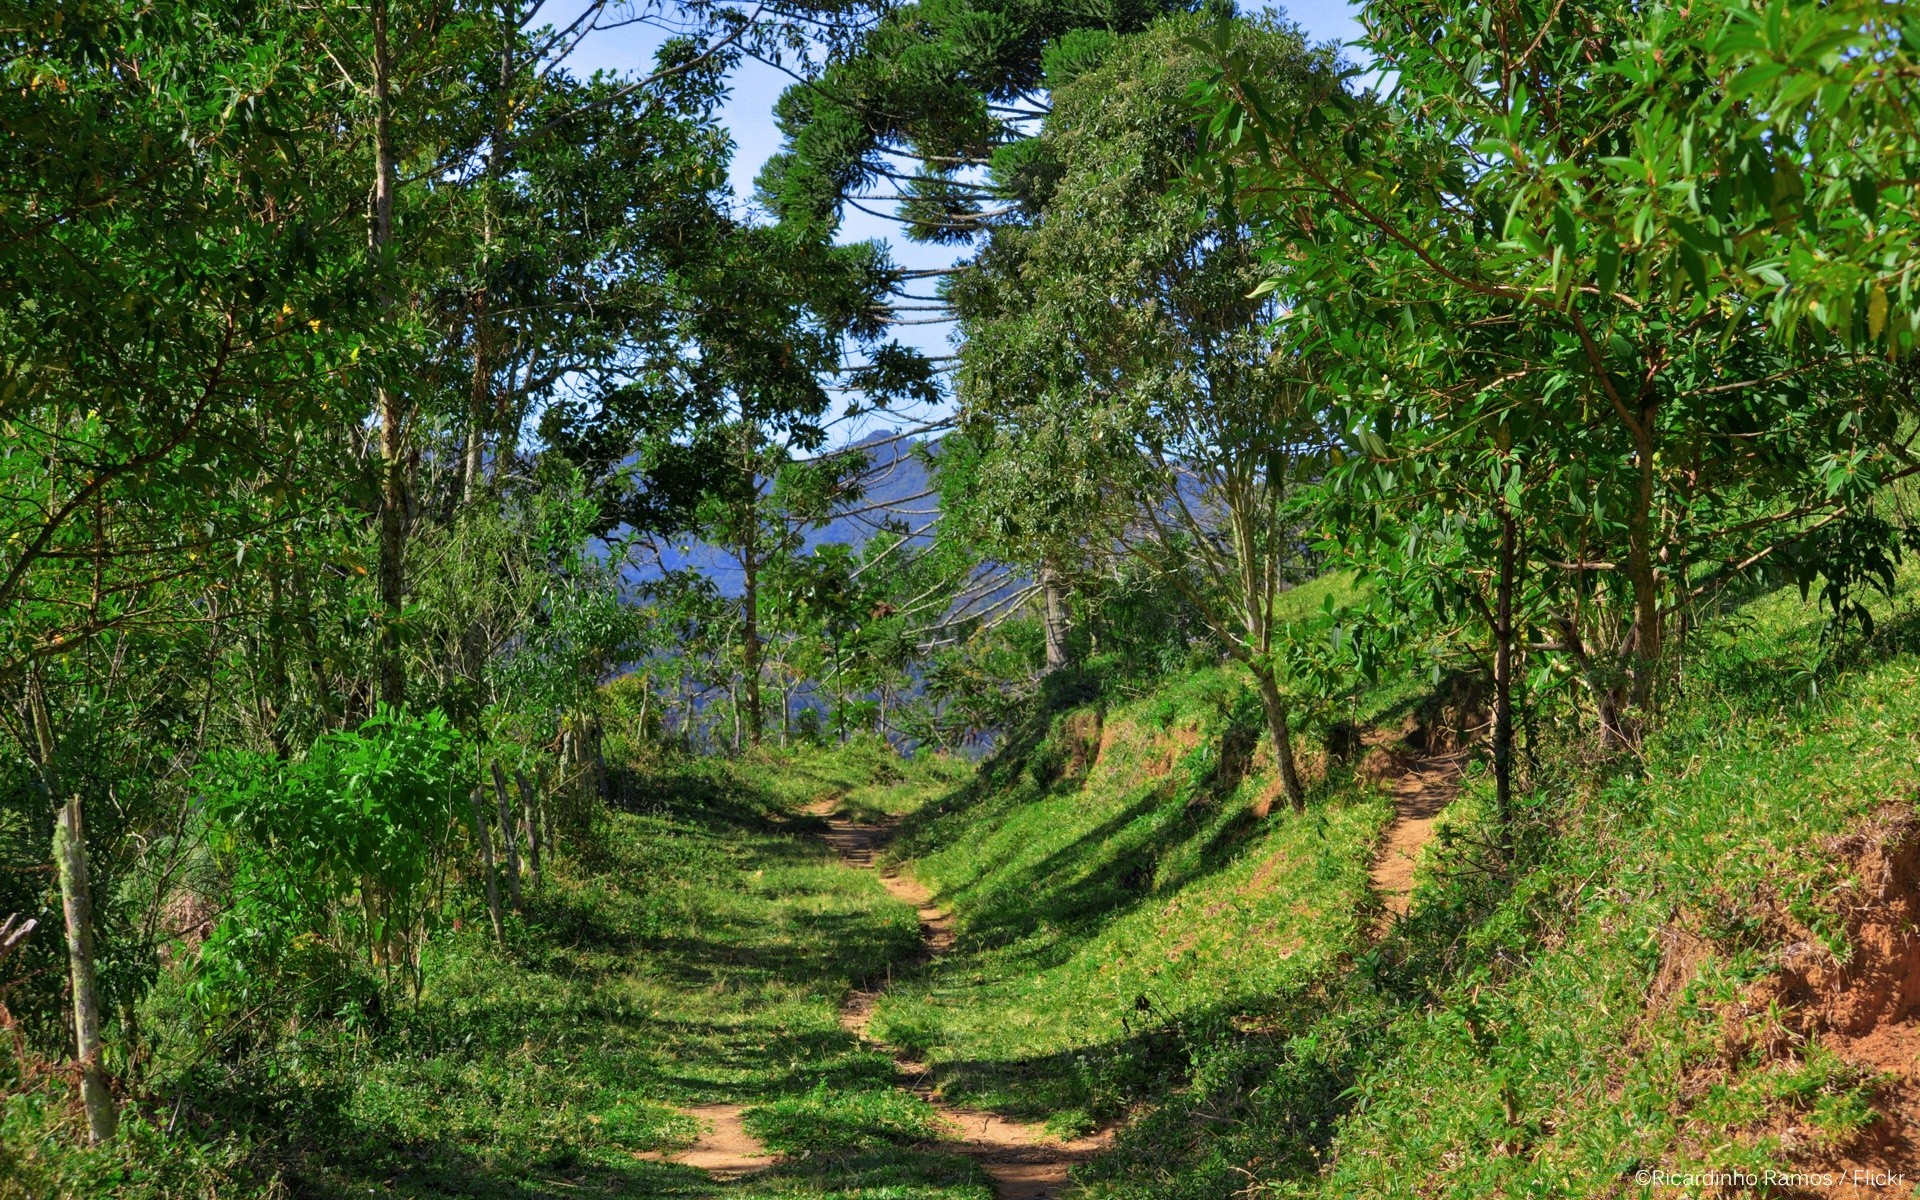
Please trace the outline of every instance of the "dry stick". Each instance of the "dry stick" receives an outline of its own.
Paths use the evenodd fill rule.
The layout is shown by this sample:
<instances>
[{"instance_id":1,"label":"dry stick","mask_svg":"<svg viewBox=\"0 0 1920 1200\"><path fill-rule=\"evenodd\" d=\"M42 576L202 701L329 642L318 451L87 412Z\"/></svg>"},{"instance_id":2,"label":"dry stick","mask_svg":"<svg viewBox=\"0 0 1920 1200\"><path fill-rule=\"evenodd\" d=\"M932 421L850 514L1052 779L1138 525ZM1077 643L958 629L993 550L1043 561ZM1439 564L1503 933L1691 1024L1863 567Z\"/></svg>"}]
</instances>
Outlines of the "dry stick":
<instances>
[{"instance_id":1,"label":"dry stick","mask_svg":"<svg viewBox=\"0 0 1920 1200\"><path fill-rule=\"evenodd\" d=\"M523 770L516 768L514 774L522 805L522 816L527 835L532 869L536 887L543 886L542 853L542 836L537 817L537 802L536 795Z\"/></svg>"},{"instance_id":2,"label":"dry stick","mask_svg":"<svg viewBox=\"0 0 1920 1200\"><path fill-rule=\"evenodd\" d=\"M2 961L21 945L26 937L37 927L37 920L28 918L23 924L15 925L20 919L18 914L12 914L7 917L4 923L0 923L0 961Z\"/></svg>"},{"instance_id":3,"label":"dry stick","mask_svg":"<svg viewBox=\"0 0 1920 1200\"><path fill-rule=\"evenodd\" d=\"M504 944L503 924L496 875L495 862L488 821L484 818L481 803L482 787L476 786L470 793L470 807L480 846L486 878L488 906L497 944Z\"/></svg>"},{"instance_id":4,"label":"dry stick","mask_svg":"<svg viewBox=\"0 0 1920 1200\"><path fill-rule=\"evenodd\" d=\"M507 877L512 905L515 911L522 910L522 899L520 883L520 858L503 771L497 760L490 764L496 794L498 817L504 841L507 864Z\"/></svg>"}]
</instances>

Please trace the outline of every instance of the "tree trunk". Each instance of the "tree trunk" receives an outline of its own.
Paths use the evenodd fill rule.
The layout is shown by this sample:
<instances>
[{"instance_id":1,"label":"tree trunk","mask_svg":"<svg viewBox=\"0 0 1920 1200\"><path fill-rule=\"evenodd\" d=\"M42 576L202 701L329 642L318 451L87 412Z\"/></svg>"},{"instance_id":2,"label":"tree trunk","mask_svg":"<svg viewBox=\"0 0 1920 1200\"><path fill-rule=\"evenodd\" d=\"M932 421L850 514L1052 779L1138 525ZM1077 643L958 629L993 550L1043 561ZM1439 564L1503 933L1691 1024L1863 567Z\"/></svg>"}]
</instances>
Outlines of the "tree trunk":
<instances>
[{"instance_id":1,"label":"tree trunk","mask_svg":"<svg viewBox=\"0 0 1920 1200\"><path fill-rule=\"evenodd\" d=\"M473 362L469 393L466 437L463 455L462 504L472 505L481 494L484 481L484 458L485 432L493 404L491 380L493 367L491 357L492 338L488 313L489 299L484 281L477 288L472 298L471 343ZM481 270L487 269L484 252Z\"/></svg>"},{"instance_id":2,"label":"tree trunk","mask_svg":"<svg viewBox=\"0 0 1920 1200\"><path fill-rule=\"evenodd\" d=\"M378 535L377 590L382 611L378 648L378 694L380 701L397 708L404 705L406 686L400 642L400 628L404 595L405 480L403 399L384 378L378 390L381 465ZM372 0L375 181L370 239L375 259L384 259L393 238L393 209L396 173L391 123L391 59L388 35L388 0ZM377 268L384 272L390 267L382 261Z\"/></svg>"},{"instance_id":3,"label":"tree trunk","mask_svg":"<svg viewBox=\"0 0 1920 1200\"><path fill-rule=\"evenodd\" d=\"M528 841L531 866L536 887L543 886L542 852L543 846L543 836L538 817L538 805L535 791L522 770L515 769L515 780L521 801L522 815Z\"/></svg>"},{"instance_id":4,"label":"tree trunk","mask_svg":"<svg viewBox=\"0 0 1920 1200\"><path fill-rule=\"evenodd\" d=\"M1040 569L1040 578L1043 594L1043 615L1045 650L1045 671L1050 674L1070 665L1068 642L1069 620L1066 598L1066 586L1060 573L1051 562L1043 562Z\"/></svg>"},{"instance_id":5,"label":"tree trunk","mask_svg":"<svg viewBox=\"0 0 1920 1200\"><path fill-rule=\"evenodd\" d=\"M470 807L482 857L483 868L485 872L488 908L497 944L504 944L503 922L496 873L496 862L493 850L488 821L485 816L481 799L483 791L483 786L475 786L470 793Z\"/></svg>"},{"instance_id":6,"label":"tree trunk","mask_svg":"<svg viewBox=\"0 0 1920 1200\"><path fill-rule=\"evenodd\" d=\"M55 829L54 848L65 919L78 1060L81 1070L81 1087L91 1142L98 1144L113 1138L118 1121L101 1061L100 1006L95 968L92 922L80 797L76 794L69 797L59 811Z\"/></svg>"},{"instance_id":7,"label":"tree trunk","mask_svg":"<svg viewBox=\"0 0 1920 1200\"><path fill-rule=\"evenodd\" d=\"M1503 511L1499 552L1499 569L1493 634L1495 642L1494 673L1493 753L1496 790L1496 810L1503 829L1510 824L1512 807L1513 709L1512 705L1513 637L1513 602L1517 529L1511 514Z\"/></svg>"},{"instance_id":8,"label":"tree trunk","mask_svg":"<svg viewBox=\"0 0 1920 1200\"><path fill-rule=\"evenodd\" d=\"M317 639L317 623L305 574L298 554L288 547L289 577L292 587L295 613L308 670L323 720L323 728L332 728L338 720L338 708Z\"/></svg>"},{"instance_id":9,"label":"tree trunk","mask_svg":"<svg viewBox=\"0 0 1920 1200\"><path fill-rule=\"evenodd\" d=\"M82 1097L88 1120L90 1141L97 1144L111 1139L116 1132L117 1118L101 1059L100 1006L97 983L85 839L78 793L68 796L57 812L53 834L53 852L61 895L68 954L78 1064L80 1068ZM28 702L39 754L41 778L49 798L61 794L55 762L55 738L42 684L37 674L29 681Z\"/></svg>"},{"instance_id":10,"label":"tree trunk","mask_svg":"<svg viewBox=\"0 0 1920 1200\"><path fill-rule=\"evenodd\" d=\"M757 539L750 533L744 543L741 559L744 572L744 586L741 604L742 618L742 665L746 731L748 742L757 748L762 739L761 684L761 650L757 617L758 595Z\"/></svg>"},{"instance_id":11,"label":"tree trunk","mask_svg":"<svg viewBox=\"0 0 1920 1200\"><path fill-rule=\"evenodd\" d=\"M1555 618L1562 637L1562 649L1572 658L1595 705L1603 748L1616 750L1627 745L1629 739L1621 709L1622 695L1610 677L1603 676L1592 661L1573 616L1561 614Z\"/></svg>"},{"instance_id":12,"label":"tree trunk","mask_svg":"<svg viewBox=\"0 0 1920 1200\"><path fill-rule=\"evenodd\" d=\"M1630 697L1633 707L1644 710L1652 700L1663 649L1662 620L1659 605L1659 583L1654 562L1652 519L1655 475L1654 450L1650 431L1655 412L1643 408L1641 423L1642 433L1634 438L1638 472L1636 493L1629 517L1629 543L1628 570L1635 610L1633 626L1633 664Z\"/></svg>"},{"instance_id":13,"label":"tree trunk","mask_svg":"<svg viewBox=\"0 0 1920 1200\"><path fill-rule=\"evenodd\" d=\"M489 282L493 246L495 194L504 166L514 66L513 39L518 23L516 4L508 4L502 7L498 74L482 189L481 256L472 303L472 338L473 368L470 386L467 431L463 457L462 504L472 504L483 491L486 430L497 406L492 387L495 339L490 309Z\"/></svg>"},{"instance_id":14,"label":"tree trunk","mask_svg":"<svg viewBox=\"0 0 1920 1200\"><path fill-rule=\"evenodd\" d=\"M1288 708L1269 667L1256 666L1253 670L1266 718L1285 795L1294 811L1303 811L1305 806L1304 788L1299 777L1292 748Z\"/></svg>"},{"instance_id":15,"label":"tree trunk","mask_svg":"<svg viewBox=\"0 0 1920 1200\"><path fill-rule=\"evenodd\" d=\"M514 911L521 911L523 906L520 882L520 860L516 833L504 774L497 760L490 764L496 797L497 811L505 851L507 876L511 903Z\"/></svg>"}]
</instances>

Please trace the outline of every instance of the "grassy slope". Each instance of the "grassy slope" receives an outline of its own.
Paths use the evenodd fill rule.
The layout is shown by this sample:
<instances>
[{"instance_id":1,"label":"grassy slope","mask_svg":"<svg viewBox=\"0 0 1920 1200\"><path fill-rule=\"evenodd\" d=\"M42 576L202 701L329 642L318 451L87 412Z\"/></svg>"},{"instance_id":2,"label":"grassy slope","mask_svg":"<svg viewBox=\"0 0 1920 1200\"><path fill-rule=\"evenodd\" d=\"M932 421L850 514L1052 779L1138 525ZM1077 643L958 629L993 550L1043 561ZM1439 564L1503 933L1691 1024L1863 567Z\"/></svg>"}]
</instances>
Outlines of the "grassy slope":
<instances>
[{"instance_id":1,"label":"grassy slope","mask_svg":"<svg viewBox=\"0 0 1920 1200\"><path fill-rule=\"evenodd\" d=\"M1834 840L1884 814L1912 814L1920 792L1920 660L1911 649L1912 621L1891 628L1866 664L1843 674L1808 672L1816 648L1813 615L1784 593L1754 604L1714 636L1673 719L1648 746L1643 771L1615 778L1594 793L1557 796L1564 834L1507 899L1473 930L1475 962L1442 990L1437 1011L1402 1015L1357 1085L1366 1102L1342 1127L1337 1166L1309 1189L1330 1195L1410 1194L1410 1179L1425 1179L1427 1193L1486 1194L1489 1189L1609 1193L1640 1168L1783 1170L1830 1158L1872 1119L1872 1072L1844 1063L1818 1033L1804 1044L1787 1032L1798 1018L1769 1007L1770 980L1797 925L1844 957L1849 951L1844 907L1866 894Z\"/></svg>"},{"instance_id":2,"label":"grassy slope","mask_svg":"<svg viewBox=\"0 0 1920 1200\"><path fill-rule=\"evenodd\" d=\"M918 946L913 910L887 897L872 874L844 868L780 808L814 785L793 781L794 795L775 800L751 784L759 770L685 769L654 779L657 809L614 817L603 864L561 863L502 955L471 910L464 930L433 946L422 1002L393 1013L384 1032L352 1037L316 1026L228 1077L225 1066L204 1066L171 1136L166 1110L130 1122L121 1143L107 1151L76 1150L63 1088L51 1085L10 1097L0 1118L0 1197L283 1196L265 1183L272 1161L286 1168L296 1196L529 1197L864 1197L870 1200L985 1200L986 1181L967 1160L914 1148L932 1116L920 1101L894 1087L891 1061L859 1046L836 1023L837 1008L849 985ZM748 1125L795 1161L747 1184L720 1185L691 1168L638 1160L637 1153L674 1145L693 1131L674 1106L713 1100L749 1104ZM862 780L862 750L811 757L809 771ZM908 788L951 766L894 768L888 789ZM216 1130L238 1127L253 1134L223 1139Z\"/></svg>"},{"instance_id":3,"label":"grassy slope","mask_svg":"<svg viewBox=\"0 0 1920 1200\"><path fill-rule=\"evenodd\" d=\"M1094 1197L1622 1195L1638 1170L1808 1165L1841 1153L1871 1120L1879 1085L1771 987L1788 941L1849 953L1848 912L1865 895L1834 837L1915 809L1920 772L1920 621L1891 618L1846 671L1820 665L1816 614L1774 595L1696 635L1687 686L1635 770L1604 776L1550 753L1522 823L1517 871L1489 857L1483 782L1471 783L1430 850L1411 920L1373 946L1365 869L1389 808L1375 789L1335 770L1303 816L1250 812L1272 787L1245 686L1230 669L1196 671L1096 719L1089 695L1063 696L972 782L951 762L901 764L873 745L662 774L653 811L615 817L603 864L564 863L503 956L474 924L432 951L426 995L377 1030L348 1034L321 1023L235 1072L203 1063L179 1116L157 1107L111 1151L73 1150L75 1117L57 1081L16 1088L0 1110L0 1197L264 1195L262 1160L291 1166L296 1195L866 1197L870 1200L984 1200L985 1182L968 1162L917 1147L931 1115L834 1021L848 983L912 956L915 918L866 875L837 865L789 814L822 797L865 816L908 813L901 853L957 912L960 945L925 973L897 978L873 1030L932 1059L947 1095L1074 1127L1132 1112L1117 1148L1082 1176ZM751 1123L793 1163L738 1185L634 1157L688 1135L674 1106L719 1099L752 1105Z\"/></svg>"},{"instance_id":4,"label":"grassy slope","mask_svg":"<svg viewBox=\"0 0 1920 1200\"><path fill-rule=\"evenodd\" d=\"M1097 758L1091 710L1063 702L1045 727L1028 730L969 787L910 818L903 854L957 914L961 945L924 978L900 982L883 1001L874 1030L929 1057L950 1096L1073 1126L1135 1111L1117 1149L1081 1176L1093 1196L1209 1200L1230 1194L1348 1196L1619 1195L1639 1170L1809 1169L1843 1160L1888 1100L1872 1069L1794 1012L1775 981L1789 942L1848 955L1848 911L1866 892L1836 838L1913 814L1920 780L1920 621L1883 608L1880 636L1836 666L1820 645L1820 615L1786 593L1760 598L1695 636L1686 685L1636 767L1602 773L1578 761L1581 746L1549 747L1523 819L1517 871L1492 857L1486 779L1474 775L1429 852L1412 919L1377 946L1366 941L1365 864L1389 810L1375 789L1335 773L1303 819L1281 811L1259 823L1246 810L1269 786L1259 759L1245 780L1222 789L1216 771L1241 688L1230 671L1200 671L1106 714Z\"/></svg>"},{"instance_id":5,"label":"grassy slope","mask_svg":"<svg viewBox=\"0 0 1920 1200\"><path fill-rule=\"evenodd\" d=\"M1206 1039L1254 998L1306 989L1349 949L1365 924L1364 890L1370 851L1391 810L1373 790L1329 785L1304 816L1282 811L1262 822L1250 810L1277 790L1264 749L1235 765L1257 734L1257 703L1235 670L1198 671L1150 697L1098 716L1091 706L1068 707L986 769L974 786L916 815L905 844L915 871L957 913L959 947L924 978L897 983L880 1005L874 1032L930 1059L948 1096L1078 1128L1112 1116L1178 1071L1187 1041Z\"/></svg>"},{"instance_id":6,"label":"grassy slope","mask_svg":"<svg viewBox=\"0 0 1920 1200\"><path fill-rule=\"evenodd\" d=\"M1314 993L1358 946L1376 911L1365 886L1373 848L1393 813L1383 793L1304 748L1314 800L1304 815L1285 810L1250 680L1228 665L1189 670L1143 696L1107 708L1079 679L1055 678L1043 718L1013 734L968 786L932 800L909 817L898 856L955 912L957 949L920 977L897 981L875 1014L874 1033L932 1062L945 1095L1078 1132L1187 1082L1196 1054ZM1324 576L1282 596L1280 616L1301 619L1353 596L1344 574ZM1379 721L1411 704L1420 689L1390 680L1356 701L1354 718Z\"/></svg>"},{"instance_id":7,"label":"grassy slope","mask_svg":"<svg viewBox=\"0 0 1920 1200\"><path fill-rule=\"evenodd\" d=\"M1338 1196L1642 1195L1637 1170L1822 1169L1842 1160L1883 1103L1873 1068L1850 1063L1783 1000L1774 980L1788 942L1807 937L1847 956L1847 910L1871 890L1852 874L1836 835L1912 815L1920 790L1920 660L1913 617L1883 623L1882 636L1845 671L1819 667L1818 616L1783 593L1730 616L1695 652L1686 693L1646 748L1642 767L1604 780L1571 768L1536 795L1518 877L1489 876L1485 789L1474 788L1448 813L1453 843L1432 856L1410 925L1353 963L1321 999L1276 1007L1269 1028L1211 1043L1197 1059L1191 1087L1135 1126L1089 1179L1094 1196L1201 1199L1229 1194Z\"/></svg>"}]
</instances>

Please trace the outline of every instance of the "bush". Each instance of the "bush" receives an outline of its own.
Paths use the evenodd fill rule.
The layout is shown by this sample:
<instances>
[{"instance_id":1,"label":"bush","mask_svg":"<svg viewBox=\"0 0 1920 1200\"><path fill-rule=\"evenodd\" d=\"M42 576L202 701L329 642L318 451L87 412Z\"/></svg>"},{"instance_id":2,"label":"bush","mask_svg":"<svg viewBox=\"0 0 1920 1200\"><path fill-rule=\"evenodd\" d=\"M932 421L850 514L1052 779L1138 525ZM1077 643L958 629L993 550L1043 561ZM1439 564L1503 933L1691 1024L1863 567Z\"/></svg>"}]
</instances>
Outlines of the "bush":
<instances>
[{"instance_id":1,"label":"bush","mask_svg":"<svg viewBox=\"0 0 1920 1200\"><path fill-rule=\"evenodd\" d=\"M284 761L256 753L230 752L209 759L201 788L211 845L232 874L231 902L201 952L196 991L204 1008L237 1009L255 1001L251 995L298 964L361 958L389 981L396 967L417 983L418 951L433 921L432 884L474 778L459 734L438 710L415 717L382 708L359 729L324 735L300 760Z\"/></svg>"}]
</instances>

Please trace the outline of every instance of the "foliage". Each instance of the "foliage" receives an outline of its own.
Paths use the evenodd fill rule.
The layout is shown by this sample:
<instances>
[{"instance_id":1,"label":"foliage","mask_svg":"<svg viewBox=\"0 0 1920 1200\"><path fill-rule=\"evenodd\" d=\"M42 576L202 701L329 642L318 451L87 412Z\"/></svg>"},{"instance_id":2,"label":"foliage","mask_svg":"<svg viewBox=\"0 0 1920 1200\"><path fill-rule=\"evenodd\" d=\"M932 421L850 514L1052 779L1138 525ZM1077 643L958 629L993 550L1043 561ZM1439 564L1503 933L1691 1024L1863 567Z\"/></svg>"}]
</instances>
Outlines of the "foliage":
<instances>
[{"instance_id":1,"label":"foliage","mask_svg":"<svg viewBox=\"0 0 1920 1200\"><path fill-rule=\"evenodd\" d=\"M230 750L211 757L203 768L200 794L214 853L231 863L230 902L200 956L197 993L216 1016L250 1003L248 976L272 971L302 935L322 937L365 952L376 969L417 973L421 947L434 922L431 893L456 824L464 817L466 795L477 781L464 740L437 711L416 718L382 709L356 730L323 735L298 761Z\"/></svg>"},{"instance_id":2,"label":"foliage","mask_svg":"<svg viewBox=\"0 0 1920 1200\"><path fill-rule=\"evenodd\" d=\"M1168 20L1141 34L1114 42L1058 91L1029 161L1048 163L1050 186L1027 225L996 231L974 270L949 288L968 335L962 355L961 394L984 459L969 516L1015 546L1027 545L1053 567L1126 552L1178 592L1226 650L1252 668L1260 686L1289 799L1301 803L1286 701L1275 683L1275 659L1287 637L1274 618L1278 595L1308 573L1295 490L1326 470L1327 428L1312 363L1285 355L1265 331L1278 312L1257 294L1261 276L1247 227L1213 196L1202 206L1176 190L1193 147L1192 124L1181 103L1205 65L1185 43L1197 23ZM1289 29L1250 24L1241 35L1250 66L1300 110L1310 109L1333 85L1332 63Z\"/></svg>"},{"instance_id":3,"label":"foliage","mask_svg":"<svg viewBox=\"0 0 1920 1200\"><path fill-rule=\"evenodd\" d=\"M921 1200L980 1200L990 1193L971 1163L909 1143L929 1119L921 1102L891 1089L891 1062L838 1027L835 1012L849 984L910 953L918 935L913 910L888 897L873 875L835 862L808 831L785 824L789 804L725 762L668 756L646 774L647 811L612 815L604 866L589 868L570 856L550 865L548 884L498 948L472 895L453 892L449 912L458 922L423 945L420 999L353 1026L314 1017L277 1023L257 1053L172 1066L163 1091L130 1100L122 1139L99 1149L73 1144L61 1078L18 1079L9 1054L0 1109L0 1195L153 1198L192 1195L364 1194L369 1187L420 1200L451 1195L506 1200L533 1179L563 1179L584 1196L832 1197L847 1178L866 1178ZM684 1146L697 1132L682 1107L717 1101L737 1102L790 1152L793 1161L750 1181L717 1182L694 1168L637 1157ZM883 767L892 786L937 780L874 742L839 755L836 779L858 786Z\"/></svg>"},{"instance_id":4,"label":"foliage","mask_svg":"<svg viewBox=\"0 0 1920 1200\"><path fill-rule=\"evenodd\" d=\"M1356 68L1277 18L1184 3L576 6L565 21L512 0L369 0L365 5L84 0L6 7L0 39L0 911L40 922L4 962L0 1196L513 1192L565 1173L569 1187L709 1194L717 1184L643 1155L691 1134L676 1106L727 1098L793 1157L737 1194L979 1196L978 1171L921 1145L932 1116L835 1017L851 984L900 969L873 1028L930 1060L942 1087L1072 1125L1149 1107L1086 1183L1110 1195L1604 1191L1640 1162L1840 1152L1887 1100L1811 1023L1785 1038L1741 1005L1807 954L1845 952L1862 899L1844 861L1911 787L1911 615L1900 610L1916 529L1915 22L1896 4L1368 1ZM1412 918L1381 935L1364 870L1390 807L1365 776L1403 768L1392 727L1451 700L1488 696L1490 737L1448 751L1466 780L1424 859ZM918 973L914 914L809 841L820 802L905 829L899 853L954 907L955 953ZM728 71L747 54L798 68L755 208L729 192ZM973 249L952 273L903 270L880 243L840 239L846 205L892 203L914 237ZM579 38L633 21L672 27L646 75L572 72ZM961 318L954 387L898 336L906 297ZM686 569L698 540L739 572ZM1766 1020L1806 1015L1783 991Z\"/></svg>"},{"instance_id":5,"label":"foliage","mask_svg":"<svg viewBox=\"0 0 1920 1200\"><path fill-rule=\"evenodd\" d=\"M1790 544L1874 556L1860 540L1807 540L1823 524L1857 515L1910 468L1911 396L1900 374L1840 327L1806 328L1777 303L1780 288L1824 289L1827 270L1786 247L1833 214L1833 253L1877 254L1825 200L1800 201L1796 147L1827 145L1827 106L1871 140L1886 130L1838 83L1812 108L1747 103L1769 71L1729 82L1752 11L1737 3L1675 11L1600 4L1496 12L1441 3L1380 3L1367 8L1368 43L1397 81L1391 95L1335 93L1302 115L1276 105L1277 92L1225 22L1208 45L1217 74L1196 90L1209 121L1202 174L1253 214L1269 256L1268 288L1288 306L1283 344L1319 363L1345 453L1325 527L1361 567L1471 610L1458 634L1549 655L1528 669L1570 672L1584 684L1604 738L1630 743L1673 673L1672 631L1700 598L1764 569ZM1802 68L1836 69L1849 38L1812 36ZM1496 632L1495 575L1518 625ZM1851 18L1826 10L1806 19L1838 31ZM1871 573L1835 561L1830 578L1857 580Z\"/></svg>"}]
</instances>

